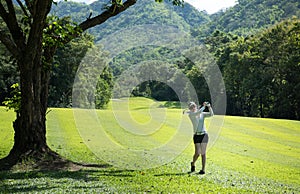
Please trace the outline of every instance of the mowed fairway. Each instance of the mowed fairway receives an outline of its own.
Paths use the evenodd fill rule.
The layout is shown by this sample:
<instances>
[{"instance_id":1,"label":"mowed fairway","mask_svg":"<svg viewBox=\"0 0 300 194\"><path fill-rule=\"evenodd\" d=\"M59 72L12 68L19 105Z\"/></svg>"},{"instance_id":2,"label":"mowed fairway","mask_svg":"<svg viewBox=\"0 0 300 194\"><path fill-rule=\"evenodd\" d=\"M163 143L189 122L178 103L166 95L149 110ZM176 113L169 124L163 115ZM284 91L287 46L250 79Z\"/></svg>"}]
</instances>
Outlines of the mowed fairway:
<instances>
[{"instance_id":1,"label":"mowed fairway","mask_svg":"<svg viewBox=\"0 0 300 194\"><path fill-rule=\"evenodd\" d=\"M70 109L51 108L47 116L47 135L48 145L63 156L77 162L92 164L98 164L98 167L91 167L79 170L73 169L66 171L25 171L18 168L8 172L0 172L0 193L120 193L143 193L147 192L160 193L233 193L300 193L300 121L226 116L217 140L210 146L208 151L207 172L204 176L196 174L188 174L193 153L193 145L190 137L189 142L185 143L179 142L171 144L188 145L177 153L178 146L169 145L169 150L175 152L178 156L166 164L156 166L149 169L142 168L142 162L138 162L129 154L122 154L108 146L108 139L128 150L152 150L171 141L178 129L178 125L182 120L187 123L185 127L191 127L188 120L187 116L182 114L182 110L174 108L161 108L164 103L142 98L132 98L129 104L122 104L122 100L113 107L111 103L107 110L97 110L92 117L88 113L77 115ZM13 135L12 122L15 117L12 111L7 112L4 107L0 107L0 158L6 156L13 144ZM140 131L137 126L131 125L133 131L123 130L126 126L121 126L114 117L125 118L127 113L123 107L129 107L130 118L144 126ZM137 163L137 169L128 169L124 166L118 167L105 164L119 164L120 157L123 163ZM94 125L93 117L101 123L101 130L105 132L106 138L94 132L98 130ZM183 135L175 139L182 142L187 136L191 134L191 128ZM201 164L199 160L195 166L199 172ZM116 153L99 154L106 151L114 150ZM87 131L79 130L86 125ZM99 145L103 145L102 149L95 150ZM158 152L154 152L153 157L157 157ZM211 124L209 119L206 124Z\"/></svg>"}]
</instances>

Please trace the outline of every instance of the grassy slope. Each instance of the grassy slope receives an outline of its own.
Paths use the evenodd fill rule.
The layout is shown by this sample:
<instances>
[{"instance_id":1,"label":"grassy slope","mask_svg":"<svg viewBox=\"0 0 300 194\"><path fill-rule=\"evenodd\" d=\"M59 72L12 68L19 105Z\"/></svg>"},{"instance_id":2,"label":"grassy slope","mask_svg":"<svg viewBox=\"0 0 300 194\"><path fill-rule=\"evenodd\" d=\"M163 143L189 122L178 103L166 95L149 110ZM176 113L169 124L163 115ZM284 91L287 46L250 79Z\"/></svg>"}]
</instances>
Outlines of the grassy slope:
<instances>
[{"instance_id":1,"label":"grassy slope","mask_svg":"<svg viewBox=\"0 0 300 194\"><path fill-rule=\"evenodd\" d=\"M17 171L0 173L0 192L60 192L64 191L75 192L146 192L150 191L159 192L177 192L199 193L200 191L229 193L254 192L262 193L267 192L277 192L300 193L300 169L300 121L236 117L226 116L219 138L213 146L209 149L208 154L207 174L203 176L197 175L188 175L189 165L193 151L193 144L189 145L185 151L171 163L155 168L147 170L125 170L113 167L88 169L75 172L27 172ZM100 160L92 153L84 143L75 127L73 112L69 109L53 109L48 115L48 140L51 147L62 155L75 161L102 164ZM4 108L0 106L0 157L6 156L12 146L13 134L11 121L15 118L13 112L6 112ZM130 102L131 116L146 126L150 119L148 110L149 106L155 107L158 105L149 100L139 98ZM105 127L112 126L119 127L111 119L112 114L110 110L97 111L99 118L107 117ZM167 120L172 120L169 124L171 129L181 111L177 109L167 110ZM160 142L165 141L164 136L161 134L152 138ZM200 166L200 161L198 161L198 169ZM149 147L153 146L149 141Z\"/></svg>"}]
</instances>

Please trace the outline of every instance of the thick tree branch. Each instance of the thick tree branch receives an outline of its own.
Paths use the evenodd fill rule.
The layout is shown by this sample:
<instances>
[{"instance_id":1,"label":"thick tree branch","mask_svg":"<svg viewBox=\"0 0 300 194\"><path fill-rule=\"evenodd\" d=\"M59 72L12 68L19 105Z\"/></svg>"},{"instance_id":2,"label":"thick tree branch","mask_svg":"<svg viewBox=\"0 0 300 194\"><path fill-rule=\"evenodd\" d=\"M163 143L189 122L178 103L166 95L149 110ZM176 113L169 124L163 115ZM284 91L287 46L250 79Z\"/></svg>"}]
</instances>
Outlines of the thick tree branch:
<instances>
[{"instance_id":1,"label":"thick tree branch","mask_svg":"<svg viewBox=\"0 0 300 194\"><path fill-rule=\"evenodd\" d=\"M6 24L7 22L8 24L8 14L3 5L1 1L0 3L0 15Z\"/></svg>"},{"instance_id":2,"label":"thick tree branch","mask_svg":"<svg viewBox=\"0 0 300 194\"><path fill-rule=\"evenodd\" d=\"M0 5L0 15L3 19L11 35L12 39L8 38L14 43L10 45L14 45L15 45L22 50L23 47L24 49L25 41L25 37L18 23L16 16L15 10L13 5L12 0L5 0L7 5L8 11L9 12L7 12L1 2ZM4 37L2 41L7 42L7 37L8 36ZM21 50L18 49L15 49L14 52L14 53ZM12 54L15 56L19 56L21 54ZM9 46L8 44L4 44L7 46ZM11 48L8 48L8 50L11 50Z\"/></svg>"},{"instance_id":3,"label":"thick tree branch","mask_svg":"<svg viewBox=\"0 0 300 194\"><path fill-rule=\"evenodd\" d=\"M37 0L30 0L32 1L28 0L25 0L25 2L26 6L31 14L32 15L36 14L35 13L35 9L36 10L35 8L37 3Z\"/></svg>"},{"instance_id":4,"label":"thick tree branch","mask_svg":"<svg viewBox=\"0 0 300 194\"><path fill-rule=\"evenodd\" d=\"M0 31L0 40L6 47L11 53L14 57L16 59L20 58L19 57L19 53L20 53L18 48L17 45L15 45L14 41L10 38L11 37L4 32L5 31Z\"/></svg>"},{"instance_id":5,"label":"thick tree branch","mask_svg":"<svg viewBox=\"0 0 300 194\"><path fill-rule=\"evenodd\" d=\"M16 20L16 16L14 6L12 2L12 0L5 0L8 8L9 14L10 14L12 18L13 16Z\"/></svg>"},{"instance_id":6,"label":"thick tree branch","mask_svg":"<svg viewBox=\"0 0 300 194\"><path fill-rule=\"evenodd\" d=\"M29 50L33 50L38 49L39 46L41 46L43 30L45 26L46 17L50 11L52 2L52 0L38 0L37 3L33 4L37 7L33 8L35 10L39 10L36 14L32 15L33 21L30 30L27 43L27 49Z\"/></svg>"},{"instance_id":7,"label":"thick tree branch","mask_svg":"<svg viewBox=\"0 0 300 194\"><path fill-rule=\"evenodd\" d=\"M87 20L79 24L79 28L83 31L87 31L86 30L95 26L103 23L110 18L117 15L122 12L129 8L129 7L133 5L138 1L136 0L128 0L123 4L124 5L117 8L116 9L115 4L111 4L113 5L108 9L99 15L92 18L88 17ZM81 34L77 32L74 33L69 35L69 38L66 39L62 42L65 44L69 42L74 38L78 37Z\"/></svg>"},{"instance_id":8,"label":"thick tree branch","mask_svg":"<svg viewBox=\"0 0 300 194\"><path fill-rule=\"evenodd\" d=\"M26 9L22 2L20 0L16 0L19 5L21 8L24 14L28 17L29 17L29 14L28 14Z\"/></svg>"},{"instance_id":9,"label":"thick tree branch","mask_svg":"<svg viewBox=\"0 0 300 194\"><path fill-rule=\"evenodd\" d=\"M138 1L136 0L128 0L122 5L124 6L119 6L117 7L113 4L110 8L99 15L90 19L88 19L80 24L79 27L84 31L90 28L103 23L108 19L114 16L115 16L129 8L129 7L133 5Z\"/></svg>"}]
</instances>

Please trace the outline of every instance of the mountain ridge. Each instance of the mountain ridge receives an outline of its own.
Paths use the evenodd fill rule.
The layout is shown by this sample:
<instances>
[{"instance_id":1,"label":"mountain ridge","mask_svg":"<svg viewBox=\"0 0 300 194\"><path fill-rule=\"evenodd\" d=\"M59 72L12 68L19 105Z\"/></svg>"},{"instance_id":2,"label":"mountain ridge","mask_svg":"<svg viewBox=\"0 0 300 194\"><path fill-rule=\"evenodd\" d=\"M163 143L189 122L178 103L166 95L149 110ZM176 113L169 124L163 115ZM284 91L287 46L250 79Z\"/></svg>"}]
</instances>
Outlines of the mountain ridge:
<instances>
[{"instance_id":1,"label":"mountain ridge","mask_svg":"<svg viewBox=\"0 0 300 194\"><path fill-rule=\"evenodd\" d=\"M300 18L300 2L296 0L238 0L238 3L234 6L210 15L204 11L200 11L191 5L187 3L182 7L172 5L172 3L165 1L162 3L156 3L155 1L143 0L139 0L136 4L124 12L108 20L104 23L89 30L88 32L94 35L96 42L112 32L116 32L123 28L131 27L136 25L151 24L156 24L176 26L180 29L192 32L193 36L197 36L203 39L211 34L216 30L220 30L226 32L244 36L248 36L257 32L262 28L266 28L288 18L295 17ZM60 1L52 9L51 13L60 17L71 16L74 21L79 23L87 19L90 15L95 16L103 12L107 1L99 0L90 4Z\"/></svg>"}]
</instances>

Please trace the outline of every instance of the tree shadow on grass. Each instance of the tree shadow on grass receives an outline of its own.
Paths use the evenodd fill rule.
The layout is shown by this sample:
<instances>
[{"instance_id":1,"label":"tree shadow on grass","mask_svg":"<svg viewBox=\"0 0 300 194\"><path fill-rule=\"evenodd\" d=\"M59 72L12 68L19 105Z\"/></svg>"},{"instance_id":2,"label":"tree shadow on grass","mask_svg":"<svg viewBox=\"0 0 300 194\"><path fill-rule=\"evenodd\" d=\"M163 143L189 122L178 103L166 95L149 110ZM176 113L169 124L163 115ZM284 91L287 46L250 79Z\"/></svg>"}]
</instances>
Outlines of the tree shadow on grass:
<instances>
[{"instance_id":1,"label":"tree shadow on grass","mask_svg":"<svg viewBox=\"0 0 300 194\"><path fill-rule=\"evenodd\" d=\"M162 105L158 106L161 108L177 109L179 109L181 108L181 102L179 101L168 101L166 102Z\"/></svg>"},{"instance_id":2,"label":"tree shadow on grass","mask_svg":"<svg viewBox=\"0 0 300 194\"><path fill-rule=\"evenodd\" d=\"M185 176L190 174L187 172L183 172L181 173L169 173L155 174L154 176L160 177L161 176Z\"/></svg>"},{"instance_id":3,"label":"tree shadow on grass","mask_svg":"<svg viewBox=\"0 0 300 194\"><path fill-rule=\"evenodd\" d=\"M105 185L101 180L101 177L132 177L131 170L116 170L104 168L96 168L94 169L83 169L76 171L68 171L64 170L58 171L41 171L43 170L20 172L4 171L0 172L0 193L7 193L28 192L32 193L49 192L52 190L57 190L60 192L65 189L71 189L80 191L85 190L87 191L91 189L94 190L104 191L109 188L109 185Z\"/></svg>"}]
</instances>

